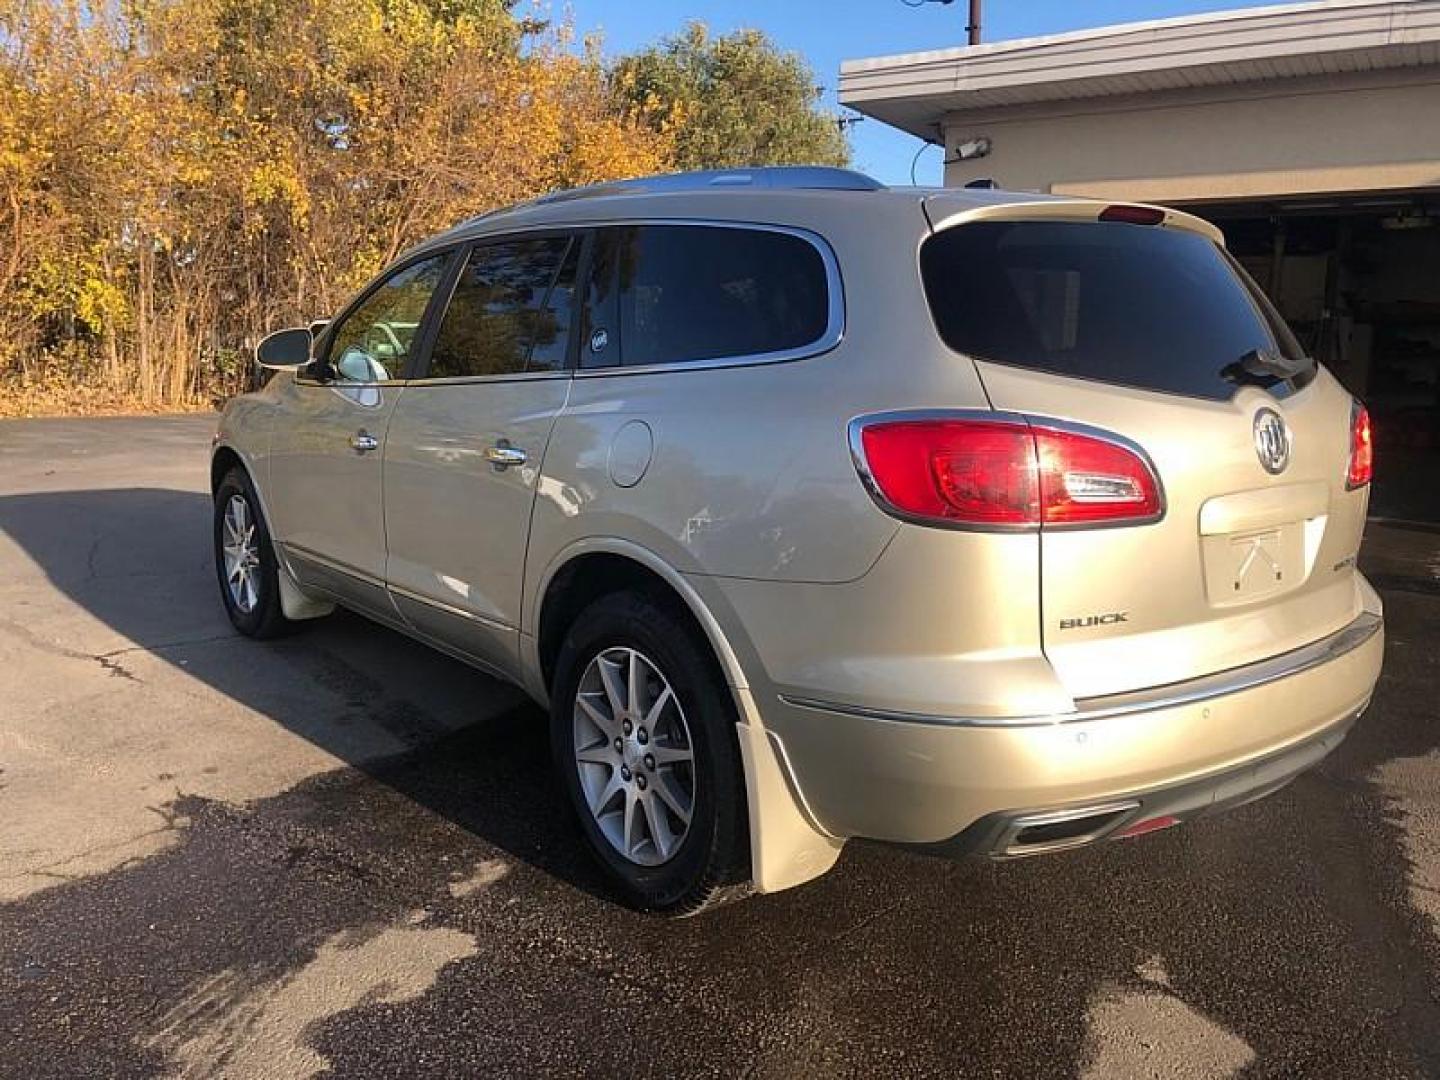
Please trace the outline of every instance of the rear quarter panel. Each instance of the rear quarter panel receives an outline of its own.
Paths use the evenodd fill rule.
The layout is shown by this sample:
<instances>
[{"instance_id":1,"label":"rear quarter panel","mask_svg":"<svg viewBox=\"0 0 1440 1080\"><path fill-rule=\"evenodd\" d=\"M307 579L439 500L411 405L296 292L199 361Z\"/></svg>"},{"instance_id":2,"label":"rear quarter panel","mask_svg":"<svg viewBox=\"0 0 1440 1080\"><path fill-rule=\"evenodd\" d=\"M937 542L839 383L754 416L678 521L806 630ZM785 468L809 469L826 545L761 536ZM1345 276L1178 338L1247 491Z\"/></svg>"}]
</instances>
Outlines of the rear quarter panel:
<instances>
[{"instance_id":1,"label":"rear quarter panel","mask_svg":"<svg viewBox=\"0 0 1440 1080\"><path fill-rule=\"evenodd\" d=\"M1078 421L1126 435L1146 449L1162 477L1167 503L1165 520L1155 525L1044 533L1042 595L1046 654L1069 691L1078 698L1162 685L1238 666L1299 647L1342 628L1361 612L1363 601L1354 563L1363 532L1368 490L1346 491L1343 482L1348 458L1350 395L1322 368L1312 384L1279 402L1255 388L1241 388L1230 401L1201 400L981 363L986 386L997 403L1053 418ZM1207 597L1200 530L1201 509L1214 497L1230 493L1298 491L1302 486L1325 492L1315 522L1316 548L1306 554L1307 575L1293 591L1243 607L1217 606ZM1281 476L1270 477L1259 465L1253 446L1252 416L1262 406L1280 410L1293 432L1292 460ZM1126 625L1064 631L1060 621L1101 612L1125 612Z\"/></svg>"},{"instance_id":2,"label":"rear quarter panel","mask_svg":"<svg viewBox=\"0 0 1440 1080\"><path fill-rule=\"evenodd\" d=\"M941 355L918 282L916 252L927 227L918 202L884 198L857 215L856 193L796 195L777 193L761 200L701 196L651 213L640 199L628 219L755 221L803 228L825 239L838 258L846 314L843 340L831 351L801 360L701 369L681 365L651 373L627 373L622 369L579 373L548 450L539 487L527 574L533 591L558 552L590 536L617 536L645 545L682 573L768 581L844 582L866 574L899 526L878 510L859 481L846 444L846 423L861 412L934 403L937 396L958 407L985 403L972 363ZM639 421L648 428L654 445L650 463L639 484L622 488L611 477L612 448L622 427Z\"/></svg>"}]
</instances>

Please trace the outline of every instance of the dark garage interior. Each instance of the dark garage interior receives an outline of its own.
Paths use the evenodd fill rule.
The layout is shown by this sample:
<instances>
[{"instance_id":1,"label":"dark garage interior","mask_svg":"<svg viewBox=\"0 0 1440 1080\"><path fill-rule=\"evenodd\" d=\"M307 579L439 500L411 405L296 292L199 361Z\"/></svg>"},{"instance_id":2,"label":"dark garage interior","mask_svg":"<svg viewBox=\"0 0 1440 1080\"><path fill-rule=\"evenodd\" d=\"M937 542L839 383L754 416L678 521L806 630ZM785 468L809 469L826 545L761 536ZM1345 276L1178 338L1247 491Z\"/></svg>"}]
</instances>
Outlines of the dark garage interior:
<instances>
[{"instance_id":1,"label":"dark garage interior","mask_svg":"<svg viewBox=\"0 0 1440 1080\"><path fill-rule=\"evenodd\" d=\"M1440 524L1440 304L1440 195L1433 191L1338 198L1317 197L1268 203L1194 205L1186 208L1220 225L1233 252L1277 304L1304 346L1369 406L1374 425L1377 461L1370 511L1372 518Z\"/></svg>"}]
</instances>

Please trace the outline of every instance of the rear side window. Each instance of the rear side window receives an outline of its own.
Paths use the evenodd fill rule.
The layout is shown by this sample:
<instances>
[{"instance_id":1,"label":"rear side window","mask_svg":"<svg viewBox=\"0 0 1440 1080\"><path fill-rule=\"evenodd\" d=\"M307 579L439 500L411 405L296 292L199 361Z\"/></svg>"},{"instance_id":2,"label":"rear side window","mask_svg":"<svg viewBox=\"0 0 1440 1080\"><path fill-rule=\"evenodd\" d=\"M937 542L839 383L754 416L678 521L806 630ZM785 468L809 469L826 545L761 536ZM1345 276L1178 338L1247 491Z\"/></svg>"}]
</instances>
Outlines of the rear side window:
<instances>
[{"instance_id":1,"label":"rear side window","mask_svg":"<svg viewBox=\"0 0 1440 1080\"><path fill-rule=\"evenodd\" d=\"M1216 400L1228 400L1239 385L1258 385L1280 394L1307 382L1315 369L1266 299L1220 247L1203 236L1179 230L1123 223L1022 221L965 223L928 238L921 249L921 269L927 299L942 338L952 349L981 359L1070 376Z\"/></svg>"},{"instance_id":2,"label":"rear side window","mask_svg":"<svg viewBox=\"0 0 1440 1080\"><path fill-rule=\"evenodd\" d=\"M606 229L605 249L596 256L596 275L613 274L614 286L598 280L587 317L582 362L588 366L646 366L762 356L801 350L825 338L831 313L826 265L818 249L805 238L788 233L742 227L647 225Z\"/></svg>"},{"instance_id":3,"label":"rear side window","mask_svg":"<svg viewBox=\"0 0 1440 1080\"><path fill-rule=\"evenodd\" d=\"M564 237L481 245L471 250L441 322L431 352L427 378L443 378L498 375L564 369L568 341L578 244Z\"/></svg>"}]
</instances>

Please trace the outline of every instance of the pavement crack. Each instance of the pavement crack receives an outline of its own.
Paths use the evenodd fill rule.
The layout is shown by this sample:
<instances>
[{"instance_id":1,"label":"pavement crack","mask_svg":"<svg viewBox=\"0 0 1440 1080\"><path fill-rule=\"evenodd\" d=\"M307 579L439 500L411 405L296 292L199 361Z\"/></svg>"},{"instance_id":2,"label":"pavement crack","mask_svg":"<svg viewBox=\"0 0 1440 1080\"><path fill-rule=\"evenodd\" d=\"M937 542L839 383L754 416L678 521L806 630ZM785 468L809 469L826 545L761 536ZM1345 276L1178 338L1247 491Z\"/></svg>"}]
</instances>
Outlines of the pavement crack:
<instances>
[{"instance_id":1,"label":"pavement crack","mask_svg":"<svg viewBox=\"0 0 1440 1080\"><path fill-rule=\"evenodd\" d=\"M26 644L40 651L65 658L89 661L96 661L98 657L73 649L39 636L23 624L0 616L0 628L18 638Z\"/></svg>"},{"instance_id":2,"label":"pavement crack","mask_svg":"<svg viewBox=\"0 0 1440 1080\"><path fill-rule=\"evenodd\" d=\"M137 652L157 653L169 650L237 639L235 633L222 633L214 635L153 644L138 644L124 647L99 654L95 659L105 660Z\"/></svg>"},{"instance_id":3,"label":"pavement crack","mask_svg":"<svg viewBox=\"0 0 1440 1080\"><path fill-rule=\"evenodd\" d=\"M138 683L144 683L141 679L113 658L132 649L122 649L100 654L87 653L39 636L24 625L11 619L0 617L0 629L8 632L36 650L53 656L92 663L97 663L110 674Z\"/></svg>"},{"instance_id":4,"label":"pavement crack","mask_svg":"<svg viewBox=\"0 0 1440 1080\"><path fill-rule=\"evenodd\" d=\"M143 681L119 662L105 655L100 655L92 657L112 676L119 677L138 684L143 684Z\"/></svg>"},{"instance_id":5,"label":"pavement crack","mask_svg":"<svg viewBox=\"0 0 1440 1080\"><path fill-rule=\"evenodd\" d=\"M160 834L177 831L184 824L183 815L176 815L164 825L115 841L94 845L55 861L23 869L17 872L0 875L0 880L15 880L35 876L51 877L64 880L72 880L74 876L63 872L58 869L72 863L83 860L88 857L128 846ZM164 817L165 813L153 807L147 807ZM132 858L124 860L121 865L132 862Z\"/></svg>"},{"instance_id":6,"label":"pavement crack","mask_svg":"<svg viewBox=\"0 0 1440 1080\"><path fill-rule=\"evenodd\" d=\"M97 563L102 537L98 535L92 541L87 552L85 581L94 581L98 576Z\"/></svg>"},{"instance_id":7,"label":"pavement crack","mask_svg":"<svg viewBox=\"0 0 1440 1080\"><path fill-rule=\"evenodd\" d=\"M840 931L826 942L823 947L827 948L856 935L870 925L896 911L907 904L903 897L868 914L850 926Z\"/></svg>"}]
</instances>

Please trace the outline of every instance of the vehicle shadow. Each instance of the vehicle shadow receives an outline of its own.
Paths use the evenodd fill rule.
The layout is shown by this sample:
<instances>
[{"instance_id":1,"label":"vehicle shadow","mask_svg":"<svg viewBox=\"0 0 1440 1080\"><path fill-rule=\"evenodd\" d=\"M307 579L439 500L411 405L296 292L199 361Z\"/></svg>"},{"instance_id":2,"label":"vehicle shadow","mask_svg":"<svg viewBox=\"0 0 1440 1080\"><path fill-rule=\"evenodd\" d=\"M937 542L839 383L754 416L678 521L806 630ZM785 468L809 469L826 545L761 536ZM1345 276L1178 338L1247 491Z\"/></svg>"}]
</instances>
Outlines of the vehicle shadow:
<instances>
[{"instance_id":1,"label":"vehicle shadow","mask_svg":"<svg viewBox=\"0 0 1440 1080\"><path fill-rule=\"evenodd\" d=\"M69 599L120 637L348 763L242 809L189 796L173 809L192 822L177 846L143 861L40 893L0 912L0 970L35 963L37 977L0 994L0 1030L37 1032L53 1067L142 1073L165 1062L158 1050L137 1051L133 1033L152 1031L219 979L225 998L204 998L175 1039L308 964L328 940L415 916L472 934L478 951L411 1000L368 1000L318 1021L306 1036L339 1075L410 1072L416 1046L436 1073L684 1075L712 1070L775 1075L1075 1075L1107 1045L1144 1047L1120 1063L1160 1076L1214 1059L1257 1074L1427 1073L1440 1067L1435 931L1406 899L1412 862L1399 810L1369 779L1383 762L1434 752L1432 662L1424 651L1393 651L1368 720L1334 758L1270 800L1167 834L1048 859L1001 864L940 862L873 845L850 844L840 868L816 883L681 923L660 923L614 906L571 824L550 768L543 713L513 690L389 631L342 612L280 642L256 643L235 635L224 617L210 560L210 504L203 493L136 487L0 497L0 527ZM1434 643L1434 596L1405 588L1387 595L1393 637ZM493 892L464 894L455 877L491 846L522 867ZM649 1045L643 1069L631 1060L638 1026L685 1035ZM123 668L133 654L105 649L94 655ZM104 992L104 1007L72 1004Z\"/></svg>"},{"instance_id":2,"label":"vehicle shadow","mask_svg":"<svg viewBox=\"0 0 1440 1080\"><path fill-rule=\"evenodd\" d=\"M301 625L297 633L272 642L254 642L234 632L224 614L210 552L210 499L202 493L152 487L51 492L0 497L0 530L20 545L55 587L135 648L161 656L233 701L253 710L454 823L588 892L604 888L570 824L550 767L545 714L518 690L345 610ZM449 763L449 787L426 782L427 770L414 767L418 756ZM132 648L102 658L123 672Z\"/></svg>"}]
</instances>

